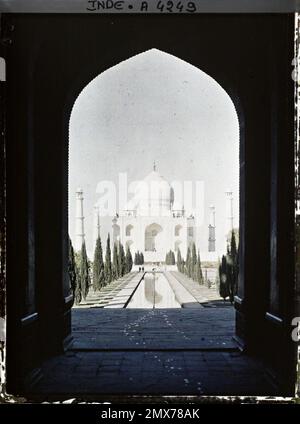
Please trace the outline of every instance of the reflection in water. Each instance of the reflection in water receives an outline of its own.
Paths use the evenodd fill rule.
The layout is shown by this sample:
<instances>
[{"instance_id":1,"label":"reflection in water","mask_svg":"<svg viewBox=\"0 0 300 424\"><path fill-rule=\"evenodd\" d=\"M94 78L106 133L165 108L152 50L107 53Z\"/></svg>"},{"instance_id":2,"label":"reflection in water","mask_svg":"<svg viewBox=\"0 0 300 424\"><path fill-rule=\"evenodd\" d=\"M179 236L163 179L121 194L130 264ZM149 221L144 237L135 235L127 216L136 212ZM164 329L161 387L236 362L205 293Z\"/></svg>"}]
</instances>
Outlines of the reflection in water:
<instances>
[{"instance_id":1,"label":"reflection in water","mask_svg":"<svg viewBox=\"0 0 300 424\"><path fill-rule=\"evenodd\" d=\"M166 278L162 273L146 273L143 280L142 280L132 298L126 308L181 308L181 305L176 301L175 295Z\"/></svg>"}]
</instances>

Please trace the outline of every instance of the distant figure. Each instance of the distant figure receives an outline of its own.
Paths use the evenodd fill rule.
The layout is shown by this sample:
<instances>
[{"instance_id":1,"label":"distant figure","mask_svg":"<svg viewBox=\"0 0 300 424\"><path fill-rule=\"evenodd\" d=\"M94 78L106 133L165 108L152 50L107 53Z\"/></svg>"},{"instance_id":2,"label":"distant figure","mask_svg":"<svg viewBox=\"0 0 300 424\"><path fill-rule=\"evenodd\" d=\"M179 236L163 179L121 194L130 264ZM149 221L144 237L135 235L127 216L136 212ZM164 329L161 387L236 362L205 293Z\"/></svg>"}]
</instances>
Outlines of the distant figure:
<instances>
[{"instance_id":1,"label":"distant figure","mask_svg":"<svg viewBox=\"0 0 300 424\"><path fill-rule=\"evenodd\" d=\"M142 271L144 272L144 267L142 267Z\"/></svg>"},{"instance_id":2,"label":"distant figure","mask_svg":"<svg viewBox=\"0 0 300 424\"><path fill-rule=\"evenodd\" d=\"M139 267L139 272L141 272L141 267Z\"/></svg>"}]
</instances>

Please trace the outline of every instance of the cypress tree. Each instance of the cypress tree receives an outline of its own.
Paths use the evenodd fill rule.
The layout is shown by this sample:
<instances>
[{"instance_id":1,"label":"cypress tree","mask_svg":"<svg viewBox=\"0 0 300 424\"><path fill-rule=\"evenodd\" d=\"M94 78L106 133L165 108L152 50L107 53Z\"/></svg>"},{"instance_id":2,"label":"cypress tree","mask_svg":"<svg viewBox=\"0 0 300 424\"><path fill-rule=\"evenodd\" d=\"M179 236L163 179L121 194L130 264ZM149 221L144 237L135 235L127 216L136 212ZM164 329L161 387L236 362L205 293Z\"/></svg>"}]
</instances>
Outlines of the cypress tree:
<instances>
[{"instance_id":1,"label":"cypress tree","mask_svg":"<svg viewBox=\"0 0 300 424\"><path fill-rule=\"evenodd\" d=\"M86 247L85 242L83 242L81 250L80 265L80 271L81 289L81 293L84 300L86 299L89 289L90 284L89 265L88 259L86 251Z\"/></svg>"},{"instance_id":2,"label":"cypress tree","mask_svg":"<svg viewBox=\"0 0 300 424\"><path fill-rule=\"evenodd\" d=\"M191 251L189 246L187 250L186 263L186 268L185 266L186 271L186 275L191 278Z\"/></svg>"},{"instance_id":3,"label":"cypress tree","mask_svg":"<svg viewBox=\"0 0 300 424\"><path fill-rule=\"evenodd\" d=\"M199 250L198 252L196 266L196 280L199 284L203 284L203 276L201 264L200 255Z\"/></svg>"},{"instance_id":4,"label":"cypress tree","mask_svg":"<svg viewBox=\"0 0 300 424\"><path fill-rule=\"evenodd\" d=\"M182 272L182 261L180 249L178 247L177 254L177 268L179 272Z\"/></svg>"},{"instance_id":5,"label":"cypress tree","mask_svg":"<svg viewBox=\"0 0 300 424\"><path fill-rule=\"evenodd\" d=\"M231 261L231 258L229 257L228 256L227 261L226 275L227 281L227 289L230 302L233 303L235 293L234 282L235 284L234 277L234 267Z\"/></svg>"},{"instance_id":6,"label":"cypress tree","mask_svg":"<svg viewBox=\"0 0 300 424\"><path fill-rule=\"evenodd\" d=\"M125 255L124 248L122 244L123 243L119 243L119 277L125 275L126 269L126 260Z\"/></svg>"},{"instance_id":7,"label":"cypress tree","mask_svg":"<svg viewBox=\"0 0 300 424\"><path fill-rule=\"evenodd\" d=\"M135 265L142 265L143 263L143 257L141 252L137 251L135 255Z\"/></svg>"},{"instance_id":8,"label":"cypress tree","mask_svg":"<svg viewBox=\"0 0 300 424\"><path fill-rule=\"evenodd\" d=\"M233 303L234 299L234 297L237 293L238 279L238 250L236 244L235 234L233 230L231 234L230 248L228 249L227 260L227 277L228 295L231 303Z\"/></svg>"},{"instance_id":9,"label":"cypress tree","mask_svg":"<svg viewBox=\"0 0 300 424\"><path fill-rule=\"evenodd\" d=\"M127 244L126 251L126 273L127 273L131 272L133 264L132 255L130 249L130 248Z\"/></svg>"},{"instance_id":10,"label":"cypress tree","mask_svg":"<svg viewBox=\"0 0 300 424\"><path fill-rule=\"evenodd\" d=\"M68 265L68 271L70 287L72 293L75 301L75 293L77 281L77 276L75 258L74 251L70 237L68 238L69 246Z\"/></svg>"},{"instance_id":11,"label":"cypress tree","mask_svg":"<svg viewBox=\"0 0 300 424\"><path fill-rule=\"evenodd\" d=\"M81 254L80 252L75 252L74 257L75 255L75 260L76 278L75 297L75 303L78 304L80 303L82 299L81 280L80 270Z\"/></svg>"},{"instance_id":12,"label":"cypress tree","mask_svg":"<svg viewBox=\"0 0 300 424\"><path fill-rule=\"evenodd\" d=\"M112 271L112 280L113 280L117 279L120 275L119 274L119 264L118 251L118 247L116 242L115 241L113 248L113 254Z\"/></svg>"},{"instance_id":13,"label":"cypress tree","mask_svg":"<svg viewBox=\"0 0 300 424\"><path fill-rule=\"evenodd\" d=\"M232 257L234 257L235 261L237 258L237 249L235 235L234 231L233 230L231 236L230 249L230 253Z\"/></svg>"},{"instance_id":14,"label":"cypress tree","mask_svg":"<svg viewBox=\"0 0 300 424\"><path fill-rule=\"evenodd\" d=\"M96 241L95 252L94 251L93 272L93 285L94 291L100 290L104 283L104 270L103 255L101 241L100 237L98 237Z\"/></svg>"},{"instance_id":15,"label":"cypress tree","mask_svg":"<svg viewBox=\"0 0 300 424\"><path fill-rule=\"evenodd\" d=\"M172 250L172 265L175 265L176 263L175 254Z\"/></svg>"},{"instance_id":16,"label":"cypress tree","mask_svg":"<svg viewBox=\"0 0 300 424\"><path fill-rule=\"evenodd\" d=\"M191 277L192 277L194 281L198 281L197 278L197 253L195 243L193 242L192 246L191 263L191 269L190 274L191 272Z\"/></svg>"},{"instance_id":17,"label":"cypress tree","mask_svg":"<svg viewBox=\"0 0 300 424\"><path fill-rule=\"evenodd\" d=\"M127 272L127 267L126 254L123 244L122 245L121 249L122 253L122 270L124 276Z\"/></svg>"},{"instance_id":18,"label":"cypress tree","mask_svg":"<svg viewBox=\"0 0 300 424\"><path fill-rule=\"evenodd\" d=\"M165 259L166 265L172 265L173 263L173 257L172 253L174 253L170 250L171 251L167 252L166 257L166 261Z\"/></svg>"},{"instance_id":19,"label":"cypress tree","mask_svg":"<svg viewBox=\"0 0 300 424\"><path fill-rule=\"evenodd\" d=\"M225 300L229 294L228 290L227 277L227 261L225 256L223 254L222 258L221 263L219 267L219 278L220 282L219 291L220 297L222 297L225 302Z\"/></svg>"},{"instance_id":20,"label":"cypress tree","mask_svg":"<svg viewBox=\"0 0 300 424\"><path fill-rule=\"evenodd\" d=\"M218 262L216 275L215 280L215 284L217 292L220 292L220 275L219 271L220 267L220 258L218 258Z\"/></svg>"},{"instance_id":21,"label":"cypress tree","mask_svg":"<svg viewBox=\"0 0 300 424\"><path fill-rule=\"evenodd\" d=\"M119 240L117 247L117 256L118 272L118 277L120 278L122 275L122 267L121 250L121 243Z\"/></svg>"},{"instance_id":22,"label":"cypress tree","mask_svg":"<svg viewBox=\"0 0 300 424\"><path fill-rule=\"evenodd\" d=\"M111 258L110 239L110 234L108 233L106 248L105 263L104 268L105 280L105 284L109 284L112 280L112 269Z\"/></svg>"},{"instance_id":23,"label":"cypress tree","mask_svg":"<svg viewBox=\"0 0 300 424\"><path fill-rule=\"evenodd\" d=\"M184 273L185 273L186 268L186 264L184 260L185 259L182 259L181 266L181 272Z\"/></svg>"},{"instance_id":24,"label":"cypress tree","mask_svg":"<svg viewBox=\"0 0 300 424\"><path fill-rule=\"evenodd\" d=\"M77 281L78 283L75 290L75 303L76 305L80 304L80 303L82 299L80 284L80 276L78 272L78 276Z\"/></svg>"}]
</instances>

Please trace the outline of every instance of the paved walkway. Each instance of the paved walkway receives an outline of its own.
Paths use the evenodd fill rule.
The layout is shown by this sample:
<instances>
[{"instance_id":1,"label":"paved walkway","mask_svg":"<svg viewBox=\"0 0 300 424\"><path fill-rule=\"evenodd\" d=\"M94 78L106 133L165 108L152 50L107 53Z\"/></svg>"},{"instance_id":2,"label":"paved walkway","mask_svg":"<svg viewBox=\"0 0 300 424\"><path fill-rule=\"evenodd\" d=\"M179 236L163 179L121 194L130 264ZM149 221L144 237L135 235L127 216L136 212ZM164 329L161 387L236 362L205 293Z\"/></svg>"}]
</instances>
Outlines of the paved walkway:
<instances>
[{"instance_id":1,"label":"paved walkway","mask_svg":"<svg viewBox=\"0 0 300 424\"><path fill-rule=\"evenodd\" d=\"M99 291L95 291L91 288L85 301L82 301L79 305L75 305L73 309L100 308L124 308L131 295L139 283L143 276L143 272L132 272L115 281L104 287Z\"/></svg>"},{"instance_id":2,"label":"paved walkway","mask_svg":"<svg viewBox=\"0 0 300 424\"><path fill-rule=\"evenodd\" d=\"M212 309L208 308L190 309L182 308L177 310L87 309L78 309L73 311L73 326L74 346L65 354L46 361L43 365L43 379L30 391L40 396L52 395L52 399L67 393L67 397L107 395L179 395L274 395L278 394L270 382L261 363L239 352L232 338L234 327L234 312L232 308L222 308Z\"/></svg>"},{"instance_id":3,"label":"paved walkway","mask_svg":"<svg viewBox=\"0 0 300 424\"><path fill-rule=\"evenodd\" d=\"M176 278L173 273L167 271L163 273L168 281L168 282L175 294L175 296L177 300L180 304L182 308L199 308L203 307L201 305L192 293L188 290L186 288L182 283L179 278Z\"/></svg>"},{"instance_id":4,"label":"paved walkway","mask_svg":"<svg viewBox=\"0 0 300 424\"><path fill-rule=\"evenodd\" d=\"M204 285L201 285L189 278L184 274L177 271L171 271L170 274L177 279L188 292L200 303L204 306L215 307L228 305L228 301L224 303L223 299L222 299L214 286L210 288Z\"/></svg>"},{"instance_id":5,"label":"paved walkway","mask_svg":"<svg viewBox=\"0 0 300 424\"><path fill-rule=\"evenodd\" d=\"M234 331L234 308L227 308L214 310L204 308L196 309L182 308L180 309L108 309L102 310L96 309L74 310L72 315L74 343L73 348L77 350L83 349L104 350L114 349L125 350L157 350L170 349L174 350L183 349L189 350L204 349L236 349L236 344L233 339Z\"/></svg>"},{"instance_id":6,"label":"paved walkway","mask_svg":"<svg viewBox=\"0 0 300 424\"><path fill-rule=\"evenodd\" d=\"M110 396L115 395L243 395L280 395L271 385L261 364L251 358L245 356L238 352L166 351L134 351L130 352L126 351L111 352L105 351L69 351L66 355L48 360L43 367L44 377L31 392L37 394L39 398L56 400L61 393L65 398L78 397L97 400L99 395L106 395L106 400L110 402Z\"/></svg>"},{"instance_id":7,"label":"paved walkway","mask_svg":"<svg viewBox=\"0 0 300 424\"><path fill-rule=\"evenodd\" d=\"M128 309L124 307L143 275L142 273L131 273L97 293L90 293L85 303L73 309L72 313L73 335L73 346L66 354L50 359L42 365L43 377L30 392L40 397L55 399L63 395L67 398L78 396L93 399L105 395L135 395L279 395L271 383L261 363L254 359L240 352L234 340L235 314L233 307L221 301L215 290L201 286L174 270L169 276L180 295L189 299L188 303L197 304L197 308L186 307L174 309Z\"/></svg>"}]
</instances>

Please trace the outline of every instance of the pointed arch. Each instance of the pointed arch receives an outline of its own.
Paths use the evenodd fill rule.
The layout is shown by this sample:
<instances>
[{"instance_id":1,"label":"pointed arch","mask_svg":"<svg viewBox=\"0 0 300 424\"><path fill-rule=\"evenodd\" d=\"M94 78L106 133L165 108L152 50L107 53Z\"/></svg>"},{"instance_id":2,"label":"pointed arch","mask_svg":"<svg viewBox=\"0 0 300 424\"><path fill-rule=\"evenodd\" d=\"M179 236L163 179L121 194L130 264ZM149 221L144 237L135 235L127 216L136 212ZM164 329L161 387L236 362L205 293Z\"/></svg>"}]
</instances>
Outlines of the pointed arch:
<instances>
[{"instance_id":1,"label":"pointed arch","mask_svg":"<svg viewBox=\"0 0 300 424\"><path fill-rule=\"evenodd\" d=\"M158 250L157 241L159 235L163 230L163 229L160 224L154 223L152 223L145 228L145 251L152 252L154 252Z\"/></svg>"},{"instance_id":2,"label":"pointed arch","mask_svg":"<svg viewBox=\"0 0 300 424\"><path fill-rule=\"evenodd\" d=\"M107 68L88 82L79 93L73 105L69 123L69 156L70 160L69 185L69 193L70 223L74 222L75 210L72 197L75 187L79 184L78 175L73 168L73 161L81 164L84 169L97 169L96 159L105 154L105 146L109 147L111 157L117 156L121 143L115 143L116 139L125 140L129 150L137 143L136 120L132 118L138 116L139 120L148 124L141 125L138 137L150 145L159 140L161 135L157 133L156 127L164 128L165 140L174 140L174 128L179 132L186 127L185 122L189 122L189 128L199 128L202 114L213 114L216 124L222 116L224 108L228 110L226 123L232 120L234 129L231 135L227 123L224 128L228 136L223 135L216 143L222 143L222 150L226 149L226 143L231 143L235 139L235 154L228 164L228 169L234 169L238 182L239 166L239 126L238 117L233 101L223 86L207 73L190 63L174 55L156 48L152 48L144 52L140 52L126 59ZM180 106L180 113L176 113L176 122L168 126L163 122L159 125L159 119L165 120L166 114L170 114L170 105ZM187 115L198 108L201 98L205 99L205 107L200 107L197 119L191 120ZM197 140L189 141L195 131L191 131L191 136L187 135L183 144L190 143L192 147L198 144ZM112 168L107 161L102 168L106 178ZM90 195L86 193L86 209L89 210ZM148 102L158 101L159 107L150 107ZM172 192L171 201L172 207L175 207L176 201ZM105 128L104 134L99 138L99 128ZM126 98L126 108L122 107L121 98ZM88 142L89 155L83 154L87 146ZM238 218L238 201L236 201L235 210ZM218 235L223 231L219 224ZM74 232L74 228L70 225L70 233ZM118 133L118 127L122 129L122 134ZM222 158L225 167L227 159ZM159 79L159 85L155 85L157 79ZM115 126L117 120L121 125ZM137 157L137 161L145 159ZM234 190L238 193L239 187ZM174 90L169 87L176 86ZM208 147L215 143L209 143ZM182 160L178 155L178 161ZM90 225L87 219L86 225Z\"/></svg>"}]
</instances>

